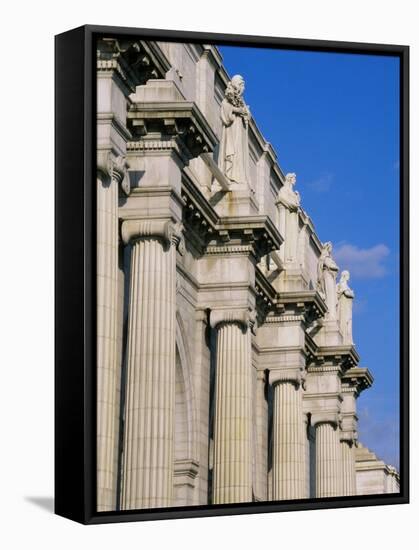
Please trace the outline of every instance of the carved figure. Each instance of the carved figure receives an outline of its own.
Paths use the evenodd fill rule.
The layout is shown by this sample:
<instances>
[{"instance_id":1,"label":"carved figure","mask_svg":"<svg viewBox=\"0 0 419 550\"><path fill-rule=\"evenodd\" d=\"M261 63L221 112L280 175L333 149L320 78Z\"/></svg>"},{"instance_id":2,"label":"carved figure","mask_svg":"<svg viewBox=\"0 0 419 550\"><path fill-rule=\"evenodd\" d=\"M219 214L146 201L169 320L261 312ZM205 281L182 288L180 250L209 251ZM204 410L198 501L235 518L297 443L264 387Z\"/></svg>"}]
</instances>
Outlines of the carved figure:
<instances>
[{"instance_id":1,"label":"carved figure","mask_svg":"<svg viewBox=\"0 0 419 550\"><path fill-rule=\"evenodd\" d=\"M296 173L287 173L284 184L278 194L276 203L279 209L279 219L280 231L285 239L282 255L283 261L290 262L294 264L297 260L297 250L299 231L298 211L300 206L300 194L292 189L296 182Z\"/></svg>"},{"instance_id":2,"label":"carved figure","mask_svg":"<svg viewBox=\"0 0 419 550\"><path fill-rule=\"evenodd\" d=\"M317 272L318 270L318 281L317 286L319 291L323 296L326 302L328 309L327 320L336 319L337 311L337 302L336 279L339 268L333 259L331 254L332 252L332 242L328 242L324 244L319 258Z\"/></svg>"},{"instance_id":3,"label":"carved figure","mask_svg":"<svg viewBox=\"0 0 419 550\"><path fill-rule=\"evenodd\" d=\"M293 186L295 186L296 182L296 173L288 173L285 178L285 182L278 194L277 202L279 202L291 211L297 211L300 205L300 194L296 191L293 190Z\"/></svg>"},{"instance_id":4,"label":"carved figure","mask_svg":"<svg viewBox=\"0 0 419 550\"><path fill-rule=\"evenodd\" d=\"M347 285L350 278L350 273L346 270L342 271L340 280L337 286L337 294L338 302L337 309L338 317L344 343L353 344L352 333L352 316L353 300L355 296L353 290Z\"/></svg>"},{"instance_id":5,"label":"carved figure","mask_svg":"<svg viewBox=\"0 0 419 550\"><path fill-rule=\"evenodd\" d=\"M222 102L221 107L221 119L223 124L219 155L219 167L226 177L231 181L237 183L249 183L248 132L248 126L250 118L250 112L248 107L243 100L243 94L245 86L243 77L239 75L235 75L228 84L225 93L225 97Z\"/></svg>"}]
</instances>

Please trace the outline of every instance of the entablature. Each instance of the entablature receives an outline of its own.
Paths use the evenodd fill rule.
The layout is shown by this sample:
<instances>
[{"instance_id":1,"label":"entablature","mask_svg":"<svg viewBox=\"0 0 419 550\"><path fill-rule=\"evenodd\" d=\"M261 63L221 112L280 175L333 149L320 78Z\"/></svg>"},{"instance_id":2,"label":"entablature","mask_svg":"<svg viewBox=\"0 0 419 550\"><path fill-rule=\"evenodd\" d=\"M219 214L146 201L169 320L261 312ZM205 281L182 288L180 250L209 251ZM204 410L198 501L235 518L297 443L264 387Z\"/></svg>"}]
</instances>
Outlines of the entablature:
<instances>
[{"instance_id":1,"label":"entablature","mask_svg":"<svg viewBox=\"0 0 419 550\"><path fill-rule=\"evenodd\" d=\"M186 168L183 170L182 185L182 198L184 205L183 223L186 229L190 230L200 246L202 254L230 255L235 254L253 254L257 259L281 246L283 239L270 217L265 215L243 216L220 217L201 192L191 171Z\"/></svg>"},{"instance_id":2,"label":"entablature","mask_svg":"<svg viewBox=\"0 0 419 550\"><path fill-rule=\"evenodd\" d=\"M144 84L150 79L157 78L163 78L171 66L169 61L159 46L154 41L148 41L120 38L103 37L97 40L97 70L102 72L113 71L117 73L121 80L126 87L127 94L135 91L136 86Z\"/></svg>"},{"instance_id":3,"label":"entablature","mask_svg":"<svg viewBox=\"0 0 419 550\"><path fill-rule=\"evenodd\" d=\"M266 316L271 313L273 316L284 315L300 315L305 323L309 325L324 316L327 310L325 302L318 292L309 290L297 291L287 291L277 292L273 286L259 268L256 266L255 283L258 305L262 314Z\"/></svg>"},{"instance_id":4,"label":"entablature","mask_svg":"<svg viewBox=\"0 0 419 550\"><path fill-rule=\"evenodd\" d=\"M351 368L346 372L342 378L342 391L345 391L347 389L353 389L356 393L357 397L362 391L371 387L373 383L374 379L370 371L366 368L356 367L356 366Z\"/></svg>"},{"instance_id":5,"label":"entablature","mask_svg":"<svg viewBox=\"0 0 419 550\"><path fill-rule=\"evenodd\" d=\"M307 368L315 373L318 369L331 368L337 368L342 375L349 370L357 366L359 362L359 356L354 347L354 346L343 345L329 346L317 346L312 337L306 333Z\"/></svg>"},{"instance_id":6,"label":"entablature","mask_svg":"<svg viewBox=\"0 0 419 550\"><path fill-rule=\"evenodd\" d=\"M150 152L164 148L165 144L175 140L180 147L179 153L184 157L186 161L196 157L203 153L212 151L218 140L203 114L194 102L180 101L143 101L141 102L133 102L127 113L128 125L132 132L134 140L139 139L138 151L144 148L144 152Z\"/></svg>"}]
</instances>

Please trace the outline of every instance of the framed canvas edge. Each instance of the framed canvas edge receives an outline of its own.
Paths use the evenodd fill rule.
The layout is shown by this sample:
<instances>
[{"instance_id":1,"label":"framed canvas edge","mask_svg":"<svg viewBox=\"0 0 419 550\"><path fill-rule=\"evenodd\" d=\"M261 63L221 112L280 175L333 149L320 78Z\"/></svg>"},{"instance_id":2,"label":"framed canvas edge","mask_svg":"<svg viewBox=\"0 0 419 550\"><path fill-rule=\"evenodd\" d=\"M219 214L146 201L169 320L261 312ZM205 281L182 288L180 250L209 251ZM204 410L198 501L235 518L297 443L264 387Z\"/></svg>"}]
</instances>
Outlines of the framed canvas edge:
<instances>
[{"instance_id":1,"label":"framed canvas edge","mask_svg":"<svg viewBox=\"0 0 419 550\"><path fill-rule=\"evenodd\" d=\"M56 36L55 79L55 283L56 295L55 320L55 513L84 524L91 524L245 514L399 504L409 503L409 495L409 46L260 36L107 26L85 25ZM291 49L398 56L400 60L400 200L400 466L401 482L400 493L274 502L249 503L233 505L174 507L164 509L105 512L96 512L96 465L95 345L95 333L96 319L94 290L95 286L95 204L93 186L96 164L94 153L96 145L95 118L94 38L109 33L150 39L181 40ZM83 91L82 114L74 119L74 129L64 132L61 126L61 105L76 98L59 81L58 75L63 68L58 45L68 39L76 49L77 38L83 37L83 47L78 60L69 63L70 68L82 62L78 85ZM60 294L62 282L63 264L66 265L66 279L83 280L82 288L78 288L83 310L83 333L72 347L84 359L77 364L62 356L67 330L81 321L76 312L80 310L80 303L64 312ZM82 187L81 195L82 205L66 227L60 226L59 219L63 212L63 204L59 201L64 188L71 197L74 180L81 177ZM71 170L64 173L59 164L69 141L83 135L82 159L73 150L67 160ZM81 255L69 263L62 245L72 239L78 227L84 228L78 244ZM72 483L63 479L76 463L79 474L70 476ZM71 446L69 434L62 429L71 424ZM66 55L73 59L73 52L67 47ZM60 452L64 446L68 452L64 458ZM64 506L63 492L70 504Z\"/></svg>"}]
</instances>

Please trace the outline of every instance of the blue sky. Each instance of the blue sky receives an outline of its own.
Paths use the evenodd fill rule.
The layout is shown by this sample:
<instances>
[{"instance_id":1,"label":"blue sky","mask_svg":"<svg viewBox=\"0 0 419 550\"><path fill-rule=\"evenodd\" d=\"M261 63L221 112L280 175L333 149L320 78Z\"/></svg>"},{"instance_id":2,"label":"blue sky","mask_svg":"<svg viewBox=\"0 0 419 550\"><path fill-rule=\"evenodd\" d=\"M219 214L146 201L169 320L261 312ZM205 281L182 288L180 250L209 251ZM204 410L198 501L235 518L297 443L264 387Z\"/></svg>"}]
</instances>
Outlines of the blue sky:
<instances>
[{"instance_id":1,"label":"blue sky","mask_svg":"<svg viewBox=\"0 0 419 550\"><path fill-rule=\"evenodd\" d=\"M241 74L246 82L245 100L266 140L270 141L277 153L280 166L284 172L297 172L297 190L302 194L302 206L311 217L321 241L333 241L335 258L341 269L349 269L352 275L350 283L356 294L354 309L354 340L361 358L361 365L369 368L375 379L372 387L361 395L358 401L359 439L387 463L399 466L399 60L395 57L277 50L223 46L220 50L229 75Z\"/></svg>"}]
</instances>

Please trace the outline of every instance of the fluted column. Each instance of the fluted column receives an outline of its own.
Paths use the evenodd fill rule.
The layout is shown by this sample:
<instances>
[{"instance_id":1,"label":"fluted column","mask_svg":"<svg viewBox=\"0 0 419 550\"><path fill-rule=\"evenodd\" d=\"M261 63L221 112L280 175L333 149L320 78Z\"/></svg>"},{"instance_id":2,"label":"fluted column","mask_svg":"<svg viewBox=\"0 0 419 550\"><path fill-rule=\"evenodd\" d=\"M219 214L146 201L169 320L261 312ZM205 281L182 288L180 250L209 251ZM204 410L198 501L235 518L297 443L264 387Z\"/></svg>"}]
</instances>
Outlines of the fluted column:
<instances>
[{"instance_id":1,"label":"fluted column","mask_svg":"<svg viewBox=\"0 0 419 550\"><path fill-rule=\"evenodd\" d=\"M327 497L342 496L343 491L342 472L342 457L340 443L340 437L338 423L338 415L333 413L328 414L314 413L311 418L312 422L316 429L316 438L315 442L316 450L316 497L319 498Z\"/></svg>"},{"instance_id":2,"label":"fluted column","mask_svg":"<svg viewBox=\"0 0 419 550\"><path fill-rule=\"evenodd\" d=\"M173 444L175 380L175 292L176 273L175 238L171 222L127 220L122 225L122 236L125 243L132 242L128 328L126 396L125 411L123 474L121 509L138 509L170 506L172 502L173 476Z\"/></svg>"},{"instance_id":3,"label":"fluted column","mask_svg":"<svg viewBox=\"0 0 419 550\"><path fill-rule=\"evenodd\" d=\"M266 501L268 498L267 475L268 461L268 402L266 398L267 389L266 386L266 375L264 370L258 370L256 374L256 399L254 411L255 416L254 421L256 430L256 439L255 443L256 453L256 476L255 499L261 501Z\"/></svg>"},{"instance_id":4,"label":"fluted column","mask_svg":"<svg viewBox=\"0 0 419 550\"><path fill-rule=\"evenodd\" d=\"M274 385L273 426L272 488L272 500L298 499L307 497L306 470L306 444L302 400L301 375L299 371L292 372L274 371L269 372L270 383Z\"/></svg>"},{"instance_id":5,"label":"fluted column","mask_svg":"<svg viewBox=\"0 0 419 550\"><path fill-rule=\"evenodd\" d=\"M119 400L117 392L121 368L117 346L118 326L118 186L123 177L122 171L118 170L109 153L102 152L98 157L97 202L97 507L98 511L106 511L115 510L116 506L117 467L118 459Z\"/></svg>"},{"instance_id":6,"label":"fluted column","mask_svg":"<svg viewBox=\"0 0 419 550\"><path fill-rule=\"evenodd\" d=\"M252 404L252 381L250 335L248 326L249 316L247 311L211 311L210 325L217 330L216 383L215 406L214 453L213 504L248 502L252 502L252 461L251 452L252 420L251 416Z\"/></svg>"},{"instance_id":7,"label":"fluted column","mask_svg":"<svg viewBox=\"0 0 419 550\"><path fill-rule=\"evenodd\" d=\"M356 495L356 481L355 458L355 453L354 444L353 440L345 439L341 441L342 469L342 495L347 496Z\"/></svg>"}]
</instances>

